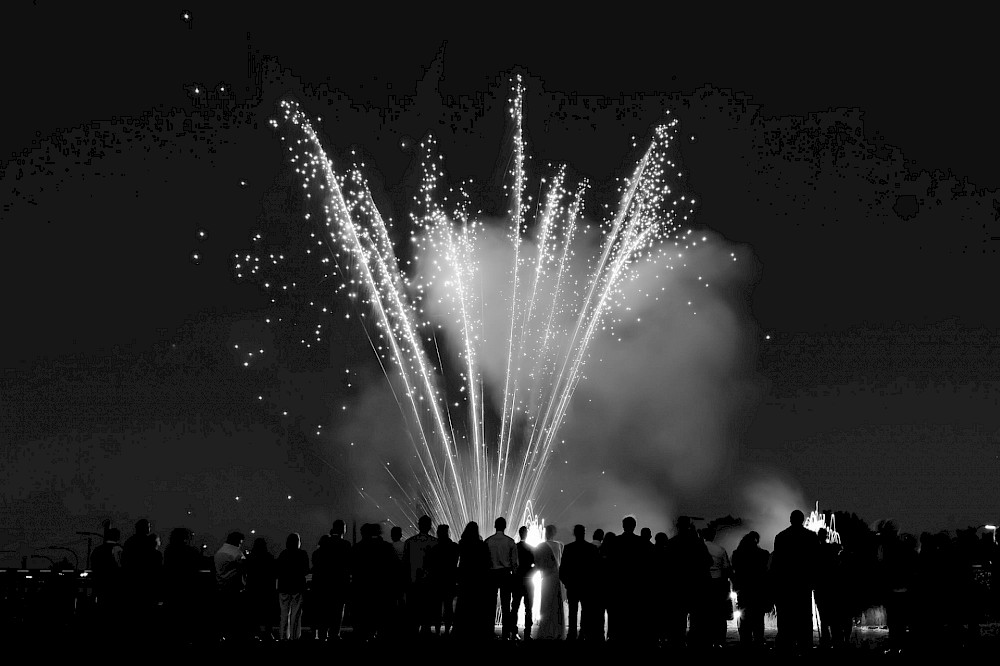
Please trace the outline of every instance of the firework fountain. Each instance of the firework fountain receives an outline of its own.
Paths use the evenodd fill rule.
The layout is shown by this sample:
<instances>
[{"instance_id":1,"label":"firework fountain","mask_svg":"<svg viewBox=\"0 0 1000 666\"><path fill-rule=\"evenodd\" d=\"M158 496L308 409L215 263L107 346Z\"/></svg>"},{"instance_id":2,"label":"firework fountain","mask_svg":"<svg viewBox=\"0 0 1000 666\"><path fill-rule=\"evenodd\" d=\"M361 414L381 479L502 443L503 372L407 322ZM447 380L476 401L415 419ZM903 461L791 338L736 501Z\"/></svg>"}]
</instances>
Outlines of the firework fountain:
<instances>
[{"instance_id":1,"label":"firework fountain","mask_svg":"<svg viewBox=\"0 0 1000 666\"><path fill-rule=\"evenodd\" d=\"M503 231L509 260L506 283L498 285L483 270L484 245L498 229L473 211L467 182L445 189L443 163L432 138L421 142L423 175L408 240L412 248L397 252L393 226L377 207L359 165L341 174L328 156L310 119L297 103L282 102L284 122L272 121L274 127L291 129L294 138L284 137L307 197L321 197L320 233L343 291L362 305L361 322L405 420L412 447L412 482L395 469L385 469L412 504L399 504L412 520L415 506L456 527L474 520L487 527L496 516L517 517L539 529L536 504L575 391L582 378L594 338L614 328L627 304L626 293L643 263L669 264L696 242L682 227L696 202L684 195L674 197L666 179L678 170L667 154L676 120L657 127L630 176L622 180L617 208L602 222L587 222L583 200L589 184L567 185L567 168L555 168L541 183L539 200L528 195L527 148L522 126L523 87L518 76L509 102L513 129L513 150L507 188L510 202ZM503 363L489 363L499 348ZM443 318L452 334L442 339ZM459 381L447 387L446 376Z\"/></svg>"}]
</instances>

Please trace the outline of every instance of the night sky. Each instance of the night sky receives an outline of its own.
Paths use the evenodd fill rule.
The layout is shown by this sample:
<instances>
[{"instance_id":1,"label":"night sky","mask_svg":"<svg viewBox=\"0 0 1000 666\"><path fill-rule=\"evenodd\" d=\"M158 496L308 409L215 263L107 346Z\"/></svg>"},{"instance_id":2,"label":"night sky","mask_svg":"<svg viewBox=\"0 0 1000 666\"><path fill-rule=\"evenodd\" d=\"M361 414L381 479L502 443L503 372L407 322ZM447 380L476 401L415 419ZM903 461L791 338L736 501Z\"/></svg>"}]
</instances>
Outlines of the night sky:
<instances>
[{"instance_id":1,"label":"night sky","mask_svg":"<svg viewBox=\"0 0 1000 666\"><path fill-rule=\"evenodd\" d=\"M630 138L643 142L668 110L681 121L675 152L685 171L682 189L699 199L695 228L713 239L697 266L715 281L698 324L677 298L693 289L692 274L670 285L672 297L648 308L652 325L624 329L622 343L605 347L574 400L563 451L543 505L550 522L609 527L627 511L658 532L679 513L763 521L792 505L855 512L869 521L894 518L905 532L954 528L999 521L1000 317L993 294L1000 258L1000 180L990 24L986 17L901 18L841 13L799 19L733 16L727 23L670 13L584 21L505 10L470 29L431 17L273 9L250 17L191 6L121 10L52 8L41 3L5 11L3 36L9 55L0 156L0 208L4 229L4 345L0 346L0 546L7 563L111 519L128 534L135 519L148 515L161 535L183 524L214 545L232 528L265 535L276 543L294 529L310 547L336 516L361 521L387 518L381 463L402 456L403 423L362 331L342 316L352 311L301 253L308 239L301 185L287 165L284 144L268 124L282 99L296 99L315 117L331 156L346 168L351 148L361 156L376 199L403 226L419 179L414 143L433 131L453 177L472 177L498 190L511 148L506 102L512 74L526 77L525 128L536 177L551 160L592 181L595 211L637 157ZM246 252L298 255L283 270L301 277L301 293L274 303L258 279L237 278L233 257ZM320 316L310 300L330 308L323 340L308 347L299 342Z\"/></svg>"}]
</instances>

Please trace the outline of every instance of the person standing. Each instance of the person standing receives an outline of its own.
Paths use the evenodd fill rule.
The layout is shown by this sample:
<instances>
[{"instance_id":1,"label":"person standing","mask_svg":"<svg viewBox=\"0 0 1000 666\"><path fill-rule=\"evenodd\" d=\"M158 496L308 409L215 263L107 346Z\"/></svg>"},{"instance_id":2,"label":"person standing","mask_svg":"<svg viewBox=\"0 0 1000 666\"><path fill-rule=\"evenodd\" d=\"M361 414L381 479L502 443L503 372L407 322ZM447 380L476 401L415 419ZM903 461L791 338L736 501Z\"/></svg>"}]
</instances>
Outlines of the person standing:
<instances>
[{"instance_id":1,"label":"person standing","mask_svg":"<svg viewBox=\"0 0 1000 666\"><path fill-rule=\"evenodd\" d=\"M246 560L245 570L246 576L245 595L250 624L255 629L257 637L261 640L273 641L272 629L279 606L276 590L276 564L264 538L256 538Z\"/></svg>"},{"instance_id":2,"label":"person standing","mask_svg":"<svg viewBox=\"0 0 1000 666\"><path fill-rule=\"evenodd\" d=\"M709 578L703 610L705 635L703 637L707 645L714 647L723 647L726 641L727 623L731 606L730 592L731 563L727 551L720 545L714 542L718 531L710 525L703 530L702 536L712 561L709 570Z\"/></svg>"},{"instance_id":3,"label":"person standing","mask_svg":"<svg viewBox=\"0 0 1000 666\"><path fill-rule=\"evenodd\" d=\"M514 572L518 564L518 557L517 548L514 540L505 534L506 524L505 518L499 516L495 521L495 533L486 539L485 543L489 549L491 558L490 585L491 593L490 597L495 600L499 594L499 599L501 615L501 640L507 640L516 635L516 620L511 613L511 602Z\"/></svg>"},{"instance_id":4,"label":"person standing","mask_svg":"<svg viewBox=\"0 0 1000 666\"><path fill-rule=\"evenodd\" d=\"M116 632L122 629L120 625L125 618L124 611L124 599L126 587L122 567L123 549L120 543L120 530L109 525L105 529L103 544L95 548L91 556L91 567L94 579L96 595L96 605L105 628Z\"/></svg>"},{"instance_id":5,"label":"person standing","mask_svg":"<svg viewBox=\"0 0 1000 666\"><path fill-rule=\"evenodd\" d=\"M767 576L770 553L766 550L759 547L759 533L752 531L742 538L732 557L733 583L740 612L738 627L741 645L761 648L764 644L764 616L771 607L770 595L767 587Z\"/></svg>"},{"instance_id":6,"label":"person standing","mask_svg":"<svg viewBox=\"0 0 1000 666\"><path fill-rule=\"evenodd\" d=\"M526 541L528 530L527 526L521 526L518 531L519 539L517 546L518 563L514 574L511 609L512 621L516 622L517 613L523 599L524 607L524 629L523 636L526 641L531 640L531 632L533 621L534 586L533 577L535 572L534 563L534 550Z\"/></svg>"},{"instance_id":7,"label":"person standing","mask_svg":"<svg viewBox=\"0 0 1000 666\"><path fill-rule=\"evenodd\" d=\"M479 535L478 523L471 520L464 529L459 544L459 554L458 577L459 583L455 622L456 633L464 640L473 640L484 639L493 635L494 617L495 607L489 608L489 574L491 567L491 560L489 550Z\"/></svg>"},{"instance_id":8,"label":"person standing","mask_svg":"<svg viewBox=\"0 0 1000 666\"><path fill-rule=\"evenodd\" d=\"M560 565L559 576L566 590L569 608L568 640L575 640L578 634L577 629L578 611L580 619L580 636L585 639L590 638L593 624L592 596L598 576L599 560L600 555L596 546L586 541L586 533L584 525L574 525L575 540L566 545Z\"/></svg>"},{"instance_id":9,"label":"person standing","mask_svg":"<svg viewBox=\"0 0 1000 666\"><path fill-rule=\"evenodd\" d=\"M433 519L424 514L418 521L418 533L405 541L403 551L403 561L407 579L406 605L410 631L430 633L432 609L432 599L427 578L426 563L426 555L438 540L430 534Z\"/></svg>"},{"instance_id":10,"label":"person standing","mask_svg":"<svg viewBox=\"0 0 1000 666\"><path fill-rule=\"evenodd\" d=\"M459 545L450 539L448 525L440 524L437 528L437 544L431 548L427 555L426 562L429 585L434 596L435 607L432 616L432 622L439 636L451 634L454 624L454 609L457 586L459 551Z\"/></svg>"},{"instance_id":11,"label":"person standing","mask_svg":"<svg viewBox=\"0 0 1000 666\"><path fill-rule=\"evenodd\" d=\"M328 635L331 640L339 640L342 627L345 608L350 594L352 561L351 543L344 539L346 528L344 520L336 519L333 524L329 534L330 538L329 545L330 552L327 561L329 569L330 595L329 604L330 622Z\"/></svg>"},{"instance_id":12,"label":"person standing","mask_svg":"<svg viewBox=\"0 0 1000 666\"><path fill-rule=\"evenodd\" d=\"M561 640L564 634L565 624L563 605L564 596L559 576L559 572L563 551L563 544L555 539L558 530L553 523L545 527L546 540L535 547L534 558L536 570L540 572L542 577L541 583L540 618L536 638Z\"/></svg>"},{"instance_id":13,"label":"person standing","mask_svg":"<svg viewBox=\"0 0 1000 666\"><path fill-rule=\"evenodd\" d=\"M290 533L286 539L286 548L279 556L277 562L277 585L280 612L279 625L280 640L296 640L301 638L301 622L303 599L306 586L306 577L309 572L309 557L305 550L301 550L301 539L299 533Z\"/></svg>"},{"instance_id":14,"label":"person standing","mask_svg":"<svg viewBox=\"0 0 1000 666\"><path fill-rule=\"evenodd\" d=\"M812 647L812 592L814 588L813 576L818 560L819 543L815 534L804 527L804 513L798 509L790 513L790 526L775 536L774 551L771 558L770 569L775 585L778 626L777 646L782 649L803 653Z\"/></svg>"},{"instance_id":15,"label":"person standing","mask_svg":"<svg viewBox=\"0 0 1000 666\"><path fill-rule=\"evenodd\" d=\"M245 581L244 574L245 556L241 548L245 537L242 533L235 531L228 535L225 542L214 555L213 560L215 574L221 635L228 640L234 639L243 627L242 616L244 609L242 598Z\"/></svg>"},{"instance_id":16,"label":"person standing","mask_svg":"<svg viewBox=\"0 0 1000 666\"><path fill-rule=\"evenodd\" d=\"M711 556L688 516L679 516L676 523L677 534L667 541L667 581L672 592L670 600L672 607L670 629L668 633L670 641L675 647L683 647L690 641L691 645L699 644L700 638L697 634L697 622L698 606L710 579L709 570L712 564ZM691 636L687 636L689 615L691 619Z\"/></svg>"}]
</instances>

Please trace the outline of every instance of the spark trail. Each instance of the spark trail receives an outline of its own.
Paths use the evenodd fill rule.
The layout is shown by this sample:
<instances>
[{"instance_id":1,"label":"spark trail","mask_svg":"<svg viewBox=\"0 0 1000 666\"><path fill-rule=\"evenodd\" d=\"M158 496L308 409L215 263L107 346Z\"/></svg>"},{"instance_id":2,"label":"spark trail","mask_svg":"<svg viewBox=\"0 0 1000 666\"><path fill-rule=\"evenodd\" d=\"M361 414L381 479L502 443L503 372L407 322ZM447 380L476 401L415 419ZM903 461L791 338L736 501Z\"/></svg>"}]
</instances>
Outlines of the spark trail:
<instances>
[{"instance_id":1,"label":"spark trail","mask_svg":"<svg viewBox=\"0 0 1000 666\"><path fill-rule=\"evenodd\" d=\"M691 215L694 200L673 195L666 176L677 169L667 154L676 120L657 127L647 149L619 188L620 199L612 217L602 223L587 222L584 216L585 181L570 192L564 167L555 169L537 205L534 230L525 221L534 202L527 192L526 149L522 120L523 90L518 76L509 108L514 130L506 250L506 284L500 284L484 270L483 260L492 237L490 223L470 213L472 202L463 183L438 196L445 170L433 137L423 141L423 176L409 235L418 269L403 270L408 258L396 252L387 221L377 207L358 166L339 174L308 117L295 102L281 102L285 121L299 138L290 141L291 158L309 198L318 191L323 203L322 237L349 293L365 306L362 324L405 419L413 450L413 485L386 469L407 498L421 498L436 520L460 527L472 519L487 527L497 515L536 524L535 508L575 390L581 381L594 339L620 321L621 310L640 266L647 262L670 263L688 243L679 228ZM440 351L439 331L458 362L450 369ZM450 402L445 379L451 374L461 398ZM487 324L499 308L505 322L502 331ZM503 363L488 364L485 358L500 353ZM578 260L577 251L592 257ZM448 212L440 200L452 202Z\"/></svg>"}]
</instances>

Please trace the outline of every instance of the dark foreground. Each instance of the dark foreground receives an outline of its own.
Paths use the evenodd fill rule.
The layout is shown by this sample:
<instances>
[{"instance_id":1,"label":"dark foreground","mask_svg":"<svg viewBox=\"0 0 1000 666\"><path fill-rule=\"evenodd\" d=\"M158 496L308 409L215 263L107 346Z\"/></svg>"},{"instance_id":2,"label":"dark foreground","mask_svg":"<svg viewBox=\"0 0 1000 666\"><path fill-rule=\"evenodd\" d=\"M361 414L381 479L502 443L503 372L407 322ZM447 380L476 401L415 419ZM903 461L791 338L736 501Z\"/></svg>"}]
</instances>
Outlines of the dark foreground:
<instances>
[{"instance_id":1,"label":"dark foreground","mask_svg":"<svg viewBox=\"0 0 1000 666\"><path fill-rule=\"evenodd\" d=\"M8 650L19 649L31 657L46 660L100 655L116 659L136 658L155 662L214 663L236 659L264 659L282 663L292 660L317 660L380 664L384 662L470 664L512 663L525 659L549 659L552 663L621 665L620 660L627 659L629 663L648 660L703 664L742 661L752 664L774 662L854 663L861 662L897 662L968 663L973 660L993 663L1000 648L1000 624L982 625L979 638L971 642L961 636L908 636L901 649L893 647L885 628L855 627L848 644L837 648L822 648L817 644L805 654L789 654L776 647L774 631L767 631L767 642L764 648L742 647L732 626L725 647L708 650L654 646L623 645L612 642L530 640L471 642L436 636L368 642L355 641L347 628L340 640L320 641L307 632L297 641L191 641L152 632L144 636L110 632L67 631L62 635L53 635L37 627L20 627L3 641Z\"/></svg>"}]
</instances>

